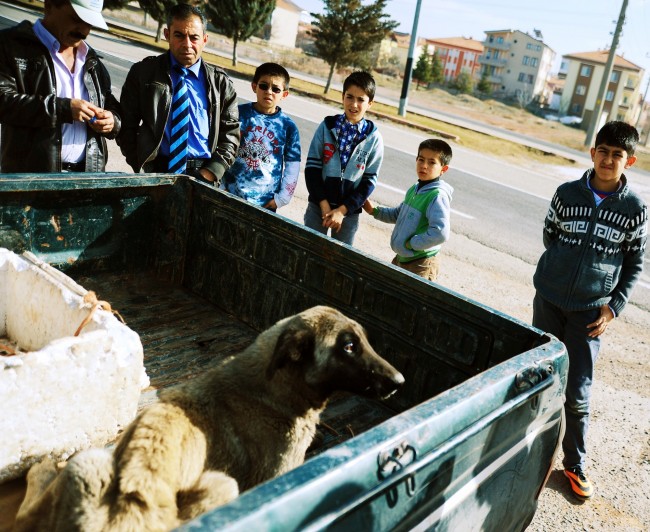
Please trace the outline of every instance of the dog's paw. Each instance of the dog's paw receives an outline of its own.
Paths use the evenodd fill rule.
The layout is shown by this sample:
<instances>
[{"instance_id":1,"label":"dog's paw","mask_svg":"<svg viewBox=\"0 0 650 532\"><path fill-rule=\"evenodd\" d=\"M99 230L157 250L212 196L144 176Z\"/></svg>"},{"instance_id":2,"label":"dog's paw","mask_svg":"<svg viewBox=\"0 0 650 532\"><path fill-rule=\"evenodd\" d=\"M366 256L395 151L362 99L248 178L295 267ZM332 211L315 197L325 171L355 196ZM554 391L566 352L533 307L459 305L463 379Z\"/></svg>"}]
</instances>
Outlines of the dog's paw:
<instances>
[{"instance_id":1,"label":"dog's paw","mask_svg":"<svg viewBox=\"0 0 650 532\"><path fill-rule=\"evenodd\" d=\"M199 480L192 489L179 493L177 500L179 512L179 520L184 521L192 519L205 512L230 502L239 496L239 491L238 484L235 479L222 472L216 471L207 471L202 474Z\"/></svg>"}]
</instances>

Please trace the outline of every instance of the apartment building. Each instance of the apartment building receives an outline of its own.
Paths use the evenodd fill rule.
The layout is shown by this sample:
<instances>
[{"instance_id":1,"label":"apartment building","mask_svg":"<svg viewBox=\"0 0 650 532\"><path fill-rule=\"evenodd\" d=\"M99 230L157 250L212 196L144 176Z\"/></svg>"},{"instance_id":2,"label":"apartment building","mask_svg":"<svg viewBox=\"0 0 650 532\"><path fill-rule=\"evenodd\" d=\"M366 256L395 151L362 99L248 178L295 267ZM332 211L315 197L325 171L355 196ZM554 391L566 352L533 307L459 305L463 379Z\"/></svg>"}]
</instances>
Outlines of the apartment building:
<instances>
[{"instance_id":1,"label":"apartment building","mask_svg":"<svg viewBox=\"0 0 650 532\"><path fill-rule=\"evenodd\" d=\"M397 58L399 65L405 65L407 60L410 46L411 35L407 33L393 31L380 42L375 53L375 64L384 64L390 61L391 58ZM426 39L419 37L414 47L414 63L416 62L426 46Z\"/></svg>"},{"instance_id":2,"label":"apartment building","mask_svg":"<svg viewBox=\"0 0 650 532\"><path fill-rule=\"evenodd\" d=\"M582 127L587 129L591 121L609 55L609 50L578 53L563 55L559 75L565 79L564 88L560 102L559 113L563 115L582 116ZM601 123L611 120L620 120L634 124L638 121L642 108L641 83L645 70L621 56L616 54L612 72L605 93Z\"/></svg>"},{"instance_id":3,"label":"apartment building","mask_svg":"<svg viewBox=\"0 0 650 532\"><path fill-rule=\"evenodd\" d=\"M294 48L296 45L300 20L303 9L290 0L276 0L276 6L271 16L270 22L265 29L267 39L272 44L289 48Z\"/></svg>"},{"instance_id":4,"label":"apartment building","mask_svg":"<svg viewBox=\"0 0 650 532\"><path fill-rule=\"evenodd\" d=\"M479 76L486 72L488 81L492 86L492 91L495 96L505 98L516 98L526 104L532 101L547 102L546 82L550 75L556 53L543 42L541 31L535 30L533 36L518 30L509 30L486 31L486 38L483 42L484 51L479 60L481 67Z\"/></svg>"},{"instance_id":5,"label":"apartment building","mask_svg":"<svg viewBox=\"0 0 650 532\"><path fill-rule=\"evenodd\" d=\"M483 46L482 42L470 38L462 37L445 38L426 39L430 54L437 53L443 67L443 73L446 81L455 80L460 74L464 72L470 75L473 79L478 80L480 67L479 58L483 53Z\"/></svg>"}]
</instances>

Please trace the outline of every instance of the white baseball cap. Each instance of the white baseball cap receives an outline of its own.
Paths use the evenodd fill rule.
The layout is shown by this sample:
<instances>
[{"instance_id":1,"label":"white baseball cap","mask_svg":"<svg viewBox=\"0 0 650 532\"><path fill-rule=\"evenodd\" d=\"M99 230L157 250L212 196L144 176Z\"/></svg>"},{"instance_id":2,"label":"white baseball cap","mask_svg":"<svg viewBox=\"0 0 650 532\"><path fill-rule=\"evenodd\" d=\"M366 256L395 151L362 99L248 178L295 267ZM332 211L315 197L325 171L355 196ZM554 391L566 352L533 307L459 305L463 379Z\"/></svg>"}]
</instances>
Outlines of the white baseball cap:
<instances>
[{"instance_id":1,"label":"white baseball cap","mask_svg":"<svg viewBox=\"0 0 650 532\"><path fill-rule=\"evenodd\" d=\"M77 15L85 22L92 26L106 30L109 29L101 13L103 6L103 0L71 0L71 4Z\"/></svg>"}]
</instances>

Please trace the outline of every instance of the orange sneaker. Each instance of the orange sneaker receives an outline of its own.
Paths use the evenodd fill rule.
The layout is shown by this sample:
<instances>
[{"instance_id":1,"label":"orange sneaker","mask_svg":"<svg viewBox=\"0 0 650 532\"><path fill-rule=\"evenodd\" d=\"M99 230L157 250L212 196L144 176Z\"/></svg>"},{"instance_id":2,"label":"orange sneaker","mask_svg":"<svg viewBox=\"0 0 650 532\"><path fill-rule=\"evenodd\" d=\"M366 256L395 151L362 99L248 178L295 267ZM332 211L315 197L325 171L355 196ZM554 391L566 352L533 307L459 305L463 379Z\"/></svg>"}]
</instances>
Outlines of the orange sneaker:
<instances>
[{"instance_id":1,"label":"orange sneaker","mask_svg":"<svg viewBox=\"0 0 650 532\"><path fill-rule=\"evenodd\" d=\"M593 486L582 470L579 466L575 466L575 467L564 469L564 475L568 478L572 492L578 499L585 501L591 498L593 494Z\"/></svg>"}]
</instances>

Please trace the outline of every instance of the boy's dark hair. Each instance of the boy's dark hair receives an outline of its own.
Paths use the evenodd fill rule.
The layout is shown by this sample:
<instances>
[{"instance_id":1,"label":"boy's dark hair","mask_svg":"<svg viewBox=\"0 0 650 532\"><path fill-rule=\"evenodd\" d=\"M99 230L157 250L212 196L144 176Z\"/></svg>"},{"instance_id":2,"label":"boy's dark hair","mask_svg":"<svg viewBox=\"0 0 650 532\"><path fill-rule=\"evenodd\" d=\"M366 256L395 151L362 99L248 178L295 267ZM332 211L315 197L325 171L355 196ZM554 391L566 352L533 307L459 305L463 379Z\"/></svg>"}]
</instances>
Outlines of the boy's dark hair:
<instances>
[{"instance_id":1,"label":"boy's dark hair","mask_svg":"<svg viewBox=\"0 0 650 532\"><path fill-rule=\"evenodd\" d=\"M271 62L267 62L260 65L256 68L253 79L253 83L257 83L262 76L266 76L279 77L283 79L284 84L284 88L286 91L289 87L290 80L290 76L287 70L279 64Z\"/></svg>"},{"instance_id":2,"label":"boy's dark hair","mask_svg":"<svg viewBox=\"0 0 650 532\"><path fill-rule=\"evenodd\" d=\"M639 140L639 135L637 130L631 125L621 121L609 121L598 131L595 141L595 147L603 144L624 149L629 157L633 155Z\"/></svg>"},{"instance_id":3,"label":"boy's dark hair","mask_svg":"<svg viewBox=\"0 0 650 532\"><path fill-rule=\"evenodd\" d=\"M376 86L374 78L367 72L363 71L355 71L348 76L344 81L343 86L343 93L345 93L350 86L354 85L362 89L369 98L370 101L373 101L375 96Z\"/></svg>"},{"instance_id":4,"label":"boy's dark hair","mask_svg":"<svg viewBox=\"0 0 650 532\"><path fill-rule=\"evenodd\" d=\"M185 3L179 3L169 9L166 22L168 28L170 28L174 20L178 20L183 21L187 20L193 16L197 16L201 19L204 35L207 31L207 19L204 13L196 6Z\"/></svg>"},{"instance_id":5,"label":"boy's dark hair","mask_svg":"<svg viewBox=\"0 0 650 532\"><path fill-rule=\"evenodd\" d=\"M440 161L443 166L447 166L451 162L452 156L452 150L449 144L442 140L438 139L426 139L419 144L418 151L418 157L423 149L428 149L435 152L440 154Z\"/></svg>"}]
</instances>

